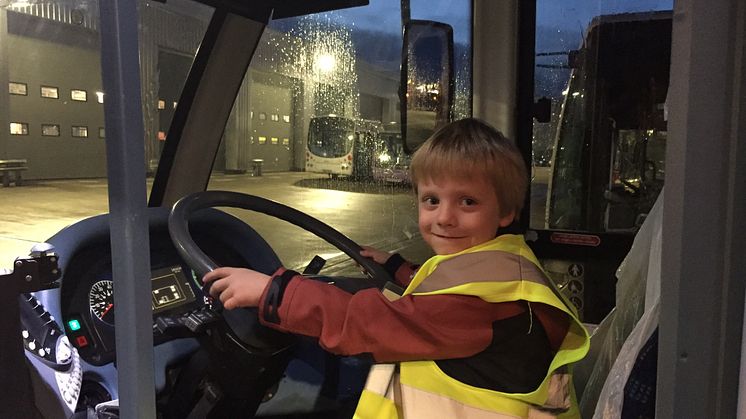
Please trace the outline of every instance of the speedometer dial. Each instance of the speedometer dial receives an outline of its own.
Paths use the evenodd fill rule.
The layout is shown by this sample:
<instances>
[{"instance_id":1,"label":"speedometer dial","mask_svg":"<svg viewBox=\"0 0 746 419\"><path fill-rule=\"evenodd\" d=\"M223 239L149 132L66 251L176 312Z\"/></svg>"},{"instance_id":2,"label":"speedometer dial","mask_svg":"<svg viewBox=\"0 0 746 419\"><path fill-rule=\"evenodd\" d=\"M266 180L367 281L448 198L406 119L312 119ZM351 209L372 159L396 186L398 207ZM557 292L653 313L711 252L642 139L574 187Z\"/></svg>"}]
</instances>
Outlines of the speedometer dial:
<instances>
[{"instance_id":1,"label":"speedometer dial","mask_svg":"<svg viewBox=\"0 0 746 419\"><path fill-rule=\"evenodd\" d=\"M110 325L114 325L115 316L114 311L113 282L110 280L100 280L92 285L88 295L90 311L96 318Z\"/></svg>"}]
</instances>

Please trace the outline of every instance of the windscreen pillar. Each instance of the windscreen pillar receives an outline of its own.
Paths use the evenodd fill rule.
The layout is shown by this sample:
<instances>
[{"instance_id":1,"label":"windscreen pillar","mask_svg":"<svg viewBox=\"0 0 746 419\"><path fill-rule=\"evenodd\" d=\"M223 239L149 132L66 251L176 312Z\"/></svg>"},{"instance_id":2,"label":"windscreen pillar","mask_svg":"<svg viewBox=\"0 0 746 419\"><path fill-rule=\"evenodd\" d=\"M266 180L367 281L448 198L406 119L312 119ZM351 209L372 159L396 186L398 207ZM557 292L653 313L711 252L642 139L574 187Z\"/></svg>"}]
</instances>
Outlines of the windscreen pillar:
<instances>
[{"instance_id":1,"label":"windscreen pillar","mask_svg":"<svg viewBox=\"0 0 746 419\"><path fill-rule=\"evenodd\" d=\"M515 113L517 91L518 23L519 1L474 0L473 12L473 116L488 122L512 140L516 140Z\"/></svg>"},{"instance_id":2,"label":"windscreen pillar","mask_svg":"<svg viewBox=\"0 0 746 419\"><path fill-rule=\"evenodd\" d=\"M183 196L206 189L206 184L195 185L193 179L204 179L207 183L213 164L213 158L205 156L215 156L236 98L245 77L247 69L266 24L235 14L218 9L214 15L189 75L169 133L169 140L166 144L156 176L156 183L151 194L151 206L169 206ZM159 190L161 176L169 179L163 190Z\"/></svg>"}]
</instances>

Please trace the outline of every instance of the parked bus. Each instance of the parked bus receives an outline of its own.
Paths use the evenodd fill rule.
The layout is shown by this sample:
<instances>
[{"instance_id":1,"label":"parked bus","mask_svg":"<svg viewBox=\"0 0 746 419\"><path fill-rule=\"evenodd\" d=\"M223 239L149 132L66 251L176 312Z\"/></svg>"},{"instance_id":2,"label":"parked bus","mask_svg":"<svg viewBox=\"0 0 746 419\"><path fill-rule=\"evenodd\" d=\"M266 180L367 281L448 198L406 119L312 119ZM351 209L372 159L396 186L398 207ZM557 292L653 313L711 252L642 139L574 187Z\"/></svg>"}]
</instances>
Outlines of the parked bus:
<instances>
[{"instance_id":1,"label":"parked bus","mask_svg":"<svg viewBox=\"0 0 746 419\"><path fill-rule=\"evenodd\" d=\"M310 121L307 145L306 164L306 171L318 173L328 173L333 179L340 175L358 179L368 179L372 177L373 151L374 145L381 131L381 123L377 121L347 118L334 115L314 117Z\"/></svg>"},{"instance_id":2,"label":"parked bus","mask_svg":"<svg viewBox=\"0 0 746 419\"><path fill-rule=\"evenodd\" d=\"M638 229L662 188L665 171L665 152L667 131L664 113L669 80L671 37L671 12L659 12L600 16L594 19L587 31L581 48L570 53L568 61L572 70L558 119L547 199L547 228L599 232L622 232L633 233Z\"/></svg>"}]
</instances>

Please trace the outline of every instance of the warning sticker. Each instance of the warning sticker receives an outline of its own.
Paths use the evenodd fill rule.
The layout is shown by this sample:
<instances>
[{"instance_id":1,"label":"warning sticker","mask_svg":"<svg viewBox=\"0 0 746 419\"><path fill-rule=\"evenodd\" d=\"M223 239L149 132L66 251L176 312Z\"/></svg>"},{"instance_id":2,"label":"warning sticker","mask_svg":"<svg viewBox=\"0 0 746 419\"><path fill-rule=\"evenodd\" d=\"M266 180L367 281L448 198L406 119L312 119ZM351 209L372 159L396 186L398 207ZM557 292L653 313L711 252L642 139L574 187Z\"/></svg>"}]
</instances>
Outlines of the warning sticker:
<instances>
[{"instance_id":1,"label":"warning sticker","mask_svg":"<svg viewBox=\"0 0 746 419\"><path fill-rule=\"evenodd\" d=\"M550 237L551 243L578 245L595 247L600 245L601 241L600 237L596 235L583 234L571 233L565 233L553 232Z\"/></svg>"}]
</instances>

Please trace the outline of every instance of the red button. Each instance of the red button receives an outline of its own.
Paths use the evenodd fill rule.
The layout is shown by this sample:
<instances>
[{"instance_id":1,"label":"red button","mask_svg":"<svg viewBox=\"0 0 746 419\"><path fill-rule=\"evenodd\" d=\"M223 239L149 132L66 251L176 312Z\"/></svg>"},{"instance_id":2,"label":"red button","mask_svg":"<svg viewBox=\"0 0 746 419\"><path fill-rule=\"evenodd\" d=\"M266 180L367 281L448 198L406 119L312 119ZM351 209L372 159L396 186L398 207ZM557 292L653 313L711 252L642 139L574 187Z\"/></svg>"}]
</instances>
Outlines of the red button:
<instances>
[{"instance_id":1,"label":"red button","mask_svg":"<svg viewBox=\"0 0 746 419\"><path fill-rule=\"evenodd\" d=\"M82 335L77 337L76 338L76 342L78 347L82 348L88 345L88 342L86 336Z\"/></svg>"}]
</instances>

